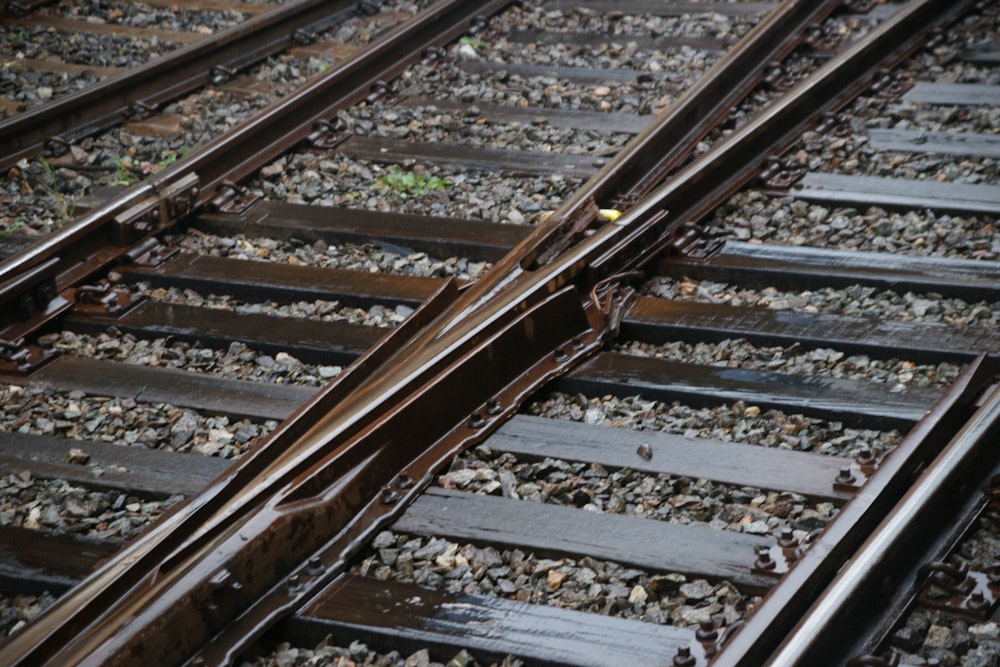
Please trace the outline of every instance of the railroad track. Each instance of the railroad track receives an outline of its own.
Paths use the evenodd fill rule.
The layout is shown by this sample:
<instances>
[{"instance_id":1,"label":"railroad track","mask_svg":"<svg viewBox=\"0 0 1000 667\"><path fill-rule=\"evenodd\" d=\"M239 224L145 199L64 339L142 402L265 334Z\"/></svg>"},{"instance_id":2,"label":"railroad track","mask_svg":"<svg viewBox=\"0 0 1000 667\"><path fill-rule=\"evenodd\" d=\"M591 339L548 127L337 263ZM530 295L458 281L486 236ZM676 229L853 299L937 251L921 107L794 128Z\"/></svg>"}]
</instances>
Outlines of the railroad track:
<instances>
[{"instance_id":1,"label":"railroad track","mask_svg":"<svg viewBox=\"0 0 1000 667\"><path fill-rule=\"evenodd\" d=\"M926 659L989 660L996 593L995 494L997 275L995 124L995 7L965 3L615 3L551 0L540 5L456 2L415 5L195 7L198 38L130 72L87 71L101 82L79 92L10 101L0 131L9 190L0 276L3 334L4 595L25 594L6 606L54 604L32 623L20 622L0 649L3 664L199 664L325 658L375 664L522 660L530 664L925 664ZM57 79L74 67L30 58L70 39L73 9L6 5L6 46L37 32L50 41L20 50L21 69ZM105 32L148 44L157 28L147 27ZM130 7L116 7L97 26L136 16Z\"/></svg>"}]
</instances>

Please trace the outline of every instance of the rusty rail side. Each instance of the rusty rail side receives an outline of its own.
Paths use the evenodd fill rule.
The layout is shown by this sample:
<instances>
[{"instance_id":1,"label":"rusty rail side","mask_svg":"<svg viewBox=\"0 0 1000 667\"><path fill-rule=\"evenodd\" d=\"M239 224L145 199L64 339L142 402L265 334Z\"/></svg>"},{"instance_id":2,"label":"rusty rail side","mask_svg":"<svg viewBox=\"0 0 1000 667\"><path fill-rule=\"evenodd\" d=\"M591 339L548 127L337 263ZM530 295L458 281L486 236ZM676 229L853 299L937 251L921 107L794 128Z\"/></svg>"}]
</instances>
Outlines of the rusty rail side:
<instances>
[{"instance_id":1,"label":"rusty rail side","mask_svg":"<svg viewBox=\"0 0 1000 667\"><path fill-rule=\"evenodd\" d=\"M927 467L899 503L884 514L885 518L811 607L769 660L767 665L843 664L860 653L875 650L879 617L887 604L897 603L917 583L919 568L930 559L921 546L929 541L936 546L955 537L987 502L986 490L992 486L990 480L998 471L995 443L1000 433L1000 388L994 386L981 407L947 446Z\"/></svg>"},{"instance_id":2,"label":"rusty rail side","mask_svg":"<svg viewBox=\"0 0 1000 667\"><path fill-rule=\"evenodd\" d=\"M123 121L134 115L153 112L157 106L211 82L216 71L236 71L293 45L296 39L308 39L309 34L321 31L354 13L358 4L353 0L299 0L281 6L266 14L251 18L233 27L100 82L93 86L24 112L0 122L0 169L6 169L22 159L36 155L44 148L58 153L66 150L72 142Z\"/></svg>"},{"instance_id":3,"label":"rusty rail side","mask_svg":"<svg viewBox=\"0 0 1000 667\"><path fill-rule=\"evenodd\" d=\"M811 603L849 558L854 558L856 550L908 489L913 475L936 456L975 411L975 400L992 378L995 369L981 355L956 381L949 390L885 460L854 499L845 506L830 527L815 541L796 564L769 593L766 599L735 636L731 638L712 664L719 666L737 666L762 665L798 619L802 618ZM799 664L814 664L807 661Z\"/></svg>"}]
</instances>

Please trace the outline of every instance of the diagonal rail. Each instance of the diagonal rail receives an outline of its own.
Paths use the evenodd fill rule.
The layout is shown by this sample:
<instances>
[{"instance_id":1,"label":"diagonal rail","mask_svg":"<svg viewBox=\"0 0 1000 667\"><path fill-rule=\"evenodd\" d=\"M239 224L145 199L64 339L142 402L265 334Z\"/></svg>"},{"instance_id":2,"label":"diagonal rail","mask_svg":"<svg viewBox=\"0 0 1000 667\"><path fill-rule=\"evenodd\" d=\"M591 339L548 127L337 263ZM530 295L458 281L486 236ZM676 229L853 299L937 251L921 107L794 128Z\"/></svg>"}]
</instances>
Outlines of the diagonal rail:
<instances>
[{"instance_id":1,"label":"diagonal rail","mask_svg":"<svg viewBox=\"0 0 1000 667\"><path fill-rule=\"evenodd\" d=\"M24 280L33 268L46 265L45 277L56 274L54 289L61 290L117 261L133 244L165 228L195 208L203 207L218 194L216 188L227 182L241 180L310 135L328 117L370 95L375 82L392 79L421 57L430 46L443 45L469 31L477 17L493 15L513 0L480 0L465 2L450 0L437 4L410 21L391 30L365 50L337 66L200 149L89 212L14 257L0 261L0 328L17 323L18 301L41 301L37 287L40 279ZM109 239L119 247L109 250Z\"/></svg>"},{"instance_id":2,"label":"diagonal rail","mask_svg":"<svg viewBox=\"0 0 1000 667\"><path fill-rule=\"evenodd\" d=\"M22 159L38 154L45 146L56 152L66 149L71 142L123 121L141 109L151 109L211 82L216 71L237 71L282 50L295 42L344 20L356 12L357 4L354 0L297 0L142 65L111 77L89 88L73 93L0 122L0 169L5 169Z\"/></svg>"},{"instance_id":3,"label":"diagonal rail","mask_svg":"<svg viewBox=\"0 0 1000 667\"><path fill-rule=\"evenodd\" d=\"M827 661L843 664L855 655L874 648L868 628L879 625L880 611L895 604L900 608L923 563L933 560L921 546L929 542L936 548L968 527L968 517L977 515L989 499L986 494L969 493L968 489L987 489L998 468L994 444L1000 432L1000 388L994 387L983 400L983 405L937 457L930 461L908 492L892 509L884 513L884 519L786 638L767 663L774 666L812 664ZM882 627L879 634L887 634L888 628Z\"/></svg>"}]
</instances>

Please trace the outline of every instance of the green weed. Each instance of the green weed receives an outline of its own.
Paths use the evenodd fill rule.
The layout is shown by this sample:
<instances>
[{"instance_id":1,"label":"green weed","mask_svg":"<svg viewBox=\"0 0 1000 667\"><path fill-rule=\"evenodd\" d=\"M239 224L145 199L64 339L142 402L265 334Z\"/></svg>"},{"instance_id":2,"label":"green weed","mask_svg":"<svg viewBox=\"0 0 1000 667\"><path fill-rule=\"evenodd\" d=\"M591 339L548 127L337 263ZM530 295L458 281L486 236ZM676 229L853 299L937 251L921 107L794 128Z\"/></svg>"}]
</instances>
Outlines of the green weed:
<instances>
[{"instance_id":1,"label":"green weed","mask_svg":"<svg viewBox=\"0 0 1000 667\"><path fill-rule=\"evenodd\" d=\"M486 45L485 41L480 38L476 37L467 36L463 36L458 40L460 44L467 45L475 49L480 49Z\"/></svg>"},{"instance_id":2,"label":"green weed","mask_svg":"<svg viewBox=\"0 0 1000 667\"><path fill-rule=\"evenodd\" d=\"M43 158L39 158L45 177L43 181L39 183L42 188L49 196L55 204L61 220L66 221L73 217L75 210L75 205L63 191L65 186L55 169Z\"/></svg>"},{"instance_id":3,"label":"green weed","mask_svg":"<svg viewBox=\"0 0 1000 667\"><path fill-rule=\"evenodd\" d=\"M434 176L428 176L411 170L405 171L394 165L388 168L385 174L377 179L378 184L384 189L394 193L403 198L410 196L419 196L431 191L445 188L448 184L447 180Z\"/></svg>"}]
</instances>

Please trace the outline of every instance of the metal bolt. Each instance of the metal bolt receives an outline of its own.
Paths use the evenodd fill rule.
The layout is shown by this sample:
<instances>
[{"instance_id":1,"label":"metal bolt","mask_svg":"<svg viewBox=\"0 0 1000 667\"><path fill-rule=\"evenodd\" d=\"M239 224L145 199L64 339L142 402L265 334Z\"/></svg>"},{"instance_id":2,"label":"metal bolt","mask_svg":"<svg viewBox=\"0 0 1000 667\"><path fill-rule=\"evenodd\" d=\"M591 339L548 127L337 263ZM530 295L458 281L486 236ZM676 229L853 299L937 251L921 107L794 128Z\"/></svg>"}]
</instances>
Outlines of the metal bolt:
<instances>
[{"instance_id":1,"label":"metal bolt","mask_svg":"<svg viewBox=\"0 0 1000 667\"><path fill-rule=\"evenodd\" d=\"M696 659L691 655L690 648L686 646L682 646L677 649L676 655L673 660L673 667L693 667L696 663Z\"/></svg>"},{"instance_id":2,"label":"metal bolt","mask_svg":"<svg viewBox=\"0 0 1000 667\"><path fill-rule=\"evenodd\" d=\"M502 412L502 407L499 401L495 399L490 399L486 405L486 413L490 415L496 415Z\"/></svg>"},{"instance_id":3,"label":"metal bolt","mask_svg":"<svg viewBox=\"0 0 1000 667\"><path fill-rule=\"evenodd\" d=\"M982 591L977 589L971 595L965 604L966 607L975 611L984 611L990 608L991 603L985 596Z\"/></svg>"},{"instance_id":4,"label":"metal bolt","mask_svg":"<svg viewBox=\"0 0 1000 667\"><path fill-rule=\"evenodd\" d=\"M798 546L798 541L794 536L792 529L785 527L782 531L778 541L779 546L783 548L793 548Z\"/></svg>"},{"instance_id":5,"label":"metal bolt","mask_svg":"<svg viewBox=\"0 0 1000 667\"><path fill-rule=\"evenodd\" d=\"M414 485L414 481L407 473L402 473L396 477L396 486L401 489L408 489Z\"/></svg>"},{"instance_id":6,"label":"metal bolt","mask_svg":"<svg viewBox=\"0 0 1000 667\"><path fill-rule=\"evenodd\" d=\"M390 504L394 503L399 500L400 494L388 487L382 489L381 498L382 502L386 504Z\"/></svg>"},{"instance_id":7,"label":"metal bolt","mask_svg":"<svg viewBox=\"0 0 1000 667\"><path fill-rule=\"evenodd\" d=\"M291 575L288 579L288 584L287 589L288 593L294 595L301 591L302 588L300 579L298 575Z\"/></svg>"},{"instance_id":8,"label":"metal bolt","mask_svg":"<svg viewBox=\"0 0 1000 667\"><path fill-rule=\"evenodd\" d=\"M309 558L307 564L306 573L312 576L317 576L323 572L323 564L321 558L314 556Z\"/></svg>"},{"instance_id":9,"label":"metal bolt","mask_svg":"<svg viewBox=\"0 0 1000 667\"><path fill-rule=\"evenodd\" d=\"M718 637L718 633L712 620L706 620L701 622L699 627L696 631L696 638L702 642L714 642Z\"/></svg>"},{"instance_id":10,"label":"metal bolt","mask_svg":"<svg viewBox=\"0 0 1000 667\"><path fill-rule=\"evenodd\" d=\"M569 358L569 356L563 348L559 348L555 351L554 358L553 356L555 362L560 363L567 361Z\"/></svg>"},{"instance_id":11,"label":"metal bolt","mask_svg":"<svg viewBox=\"0 0 1000 667\"><path fill-rule=\"evenodd\" d=\"M754 564L754 568L764 570L771 570L776 568L776 562L771 558L769 549L763 548L758 553L758 557Z\"/></svg>"},{"instance_id":12,"label":"metal bolt","mask_svg":"<svg viewBox=\"0 0 1000 667\"><path fill-rule=\"evenodd\" d=\"M489 21L484 15L477 15L472 19L469 31L469 34L473 36L485 30L489 25Z\"/></svg>"},{"instance_id":13,"label":"metal bolt","mask_svg":"<svg viewBox=\"0 0 1000 667\"><path fill-rule=\"evenodd\" d=\"M485 425L486 421L485 420L480 413L476 412L471 416L468 424L472 428L478 429Z\"/></svg>"},{"instance_id":14,"label":"metal bolt","mask_svg":"<svg viewBox=\"0 0 1000 667\"><path fill-rule=\"evenodd\" d=\"M850 484L855 481L855 477L852 472L850 467L842 467L835 481L836 483L841 484Z\"/></svg>"}]
</instances>

